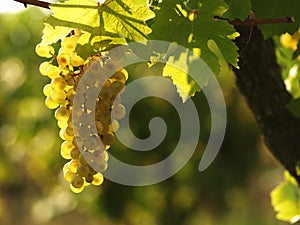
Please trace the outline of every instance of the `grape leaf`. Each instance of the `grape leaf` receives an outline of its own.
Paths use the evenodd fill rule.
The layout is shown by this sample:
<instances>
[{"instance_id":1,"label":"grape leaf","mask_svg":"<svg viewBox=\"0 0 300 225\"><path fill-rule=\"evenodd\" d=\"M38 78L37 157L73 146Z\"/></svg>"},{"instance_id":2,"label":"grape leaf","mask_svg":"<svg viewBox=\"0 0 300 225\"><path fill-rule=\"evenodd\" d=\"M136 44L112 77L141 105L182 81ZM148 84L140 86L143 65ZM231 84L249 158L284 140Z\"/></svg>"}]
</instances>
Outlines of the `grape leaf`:
<instances>
[{"instance_id":1,"label":"grape leaf","mask_svg":"<svg viewBox=\"0 0 300 225\"><path fill-rule=\"evenodd\" d=\"M259 27L262 31L264 36L266 39L275 35L281 34L285 32L293 33L299 29L300 25L300 7L299 0L285 0L287 1L279 0L263 0L265 1L257 0L251 0L252 8L256 18L277 18L291 16L295 17L295 23L281 23L277 24L259 25Z\"/></svg>"},{"instance_id":2,"label":"grape leaf","mask_svg":"<svg viewBox=\"0 0 300 225\"><path fill-rule=\"evenodd\" d=\"M132 0L108 0L101 4L96 0L68 0L70 1L51 4L50 8L53 14L46 22L53 26L61 26L81 29L90 33L94 36L108 36L120 38L121 37L125 37L126 39L138 41L141 40L146 40L146 35L150 33L151 29L145 24L145 21L153 18L155 14L144 4L132 4Z\"/></svg>"},{"instance_id":3,"label":"grape leaf","mask_svg":"<svg viewBox=\"0 0 300 225\"><path fill-rule=\"evenodd\" d=\"M170 77L177 88L177 91L184 102L187 101L190 96L194 96L196 92L201 90L201 86L202 87L208 83L208 77L211 72L208 69L205 64L201 65L196 61L198 57L190 52L191 51L186 50L186 51L177 56L173 55L169 57L163 70L163 77ZM185 73L183 70L187 71L192 74L197 75L197 79L198 83L189 76L189 74ZM173 66L172 65L178 66L178 68Z\"/></svg>"},{"instance_id":4,"label":"grape leaf","mask_svg":"<svg viewBox=\"0 0 300 225\"><path fill-rule=\"evenodd\" d=\"M230 20L238 19L245 20L249 15L251 5L249 0L226 0L226 2L229 6L229 7L228 11L225 12L224 17L229 19Z\"/></svg>"},{"instance_id":5,"label":"grape leaf","mask_svg":"<svg viewBox=\"0 0 300 225\"><path fill-rule=\"evenodd\" d=\"M175 42L191 49L196 48L200 48L201 52L200 56L208 65L215 74L219 74L220 68L219 59L209 47L207 42L210 40L214 40L225 60L237 68L238 56L238 48L232 40L238 35L233 26L226 21L214 19L214 16L223 16L224 12L228 9L228 5L222 0L206 0L188 1L188 3L192 2L194 4L188 4L182 0L170 1L164 0L159 6L160 9L155 11L156 12L156 16L152 25L153 32L149 35L150 39L157 39L171 42Z\"/></svg>"},{"instance_id":6,"label":"grape leaf","mask_svg":"<svg viewBox=\"0 0 300 225\"><path fill-rule=\"evenodd\" d=\"M274 189L272 191L270 195L271 197L271 202L274 209L277 213L276 215L277 219L285 221L292 223L295 223L300 220L300 190L294 178L286 172L285 174L285 178L286 180L279 185Z\"/></svg>"},{"instance_id":7,"label":"grape leaf","mask_svg":"<svg viewBox=\"0 0 300 225\"><path fill-rule=\"evenodd\" d=\"M57 26L53 27L49 24L45 23L45 26L43 30L43 33L41 45L50 45L57 42L59 40L64 38L71 32L72 28L60 26Z\"/></svg>"}]
</instances>

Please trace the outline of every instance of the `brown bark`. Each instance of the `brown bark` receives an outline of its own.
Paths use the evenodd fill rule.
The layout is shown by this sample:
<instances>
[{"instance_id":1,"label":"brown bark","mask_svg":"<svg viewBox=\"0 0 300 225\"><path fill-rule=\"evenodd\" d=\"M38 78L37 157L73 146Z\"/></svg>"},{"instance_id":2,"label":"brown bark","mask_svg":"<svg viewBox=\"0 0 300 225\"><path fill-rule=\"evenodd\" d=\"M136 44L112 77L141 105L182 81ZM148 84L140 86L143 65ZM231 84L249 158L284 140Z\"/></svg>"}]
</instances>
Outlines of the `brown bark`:
<instances>
[{"instance_id":1,"label":"brown bark","mask_svg":"<svg viewBox=\"0 0 300 225\"><path fill-rule=\"evenodd\" d=\"M240 69L234 69L236 76L236 82L239 89L246 99L249 106L254 115L264 137L265 142L268 148L281 164L297 179L300 185L300 177L295 174L295 167L300 158L300 120L292 115L286 107L291 98L285 87L281 77L281 69L277 63L274 48L273 39L265 40L257 27L236 27L241 34L236 42L240 49L240 61L239 63Z\"/></svg>"}]
</instances>

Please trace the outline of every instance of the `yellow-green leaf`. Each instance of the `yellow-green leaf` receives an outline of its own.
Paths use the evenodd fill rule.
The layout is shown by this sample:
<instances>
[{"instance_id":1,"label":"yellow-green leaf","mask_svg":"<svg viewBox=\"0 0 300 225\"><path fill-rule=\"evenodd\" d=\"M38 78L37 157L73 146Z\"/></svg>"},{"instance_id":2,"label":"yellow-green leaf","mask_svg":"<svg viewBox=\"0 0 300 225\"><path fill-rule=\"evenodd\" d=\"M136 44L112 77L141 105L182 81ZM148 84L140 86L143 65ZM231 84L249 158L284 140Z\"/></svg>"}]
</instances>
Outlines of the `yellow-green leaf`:
<instances>
[{"instance_id":1,"label":"yellow-green leaf","mask_svg":"<svg viewBox=\"0 0 300 225\"><path fill-rule=\"evenodd\" d=\"M207 85L208 81L208 77L210 72L207 67L205 63L199 63L199 58L186 49L186 51L182 53L178 56L171 55L168 59L166 64L163 70L163 77L170 77L177 88L177 91L184 102L188 100L189 97L194 96L196 92L201 90L201 87ZM193 77L190 77L192 73ZM197 80L198 82L194 81ZM185 72L188 71L188 73Z\"/></svg>"},{"instance_id":2,"label":"yellow-green leaf","mask_svg":"<svg viewBox=\"0 0 300 225\"><path fill-rule=\"evenodd\" d=\"M96 0L68 0L70 1L51 4L50 7L53 13L47 22L50 24L54 24L67 27L78 28L90 33L94 36L100 36L123 37L127 39L137 41L146 39L146 35L150 33L151 29L144 22L154 17L154 13L144 4L139 5L133 4L131 0L107 0L101 4Z\"/></svg>"},{"instance_id":3,"label":"yellow-green leaf","mask_svg":"<svg viewBox=\"0 0 300 225\"><path fill-rule=\"evenodd\" d=\"M279 185L274 189L272 191L270 195L271 195L271 202L274 209L277 213L276 218L280 220L289 222L293 224L300 220L300 190L294 178L292 177L286 172L285 176L286 180Z\"/></svg>"}]
</instances>

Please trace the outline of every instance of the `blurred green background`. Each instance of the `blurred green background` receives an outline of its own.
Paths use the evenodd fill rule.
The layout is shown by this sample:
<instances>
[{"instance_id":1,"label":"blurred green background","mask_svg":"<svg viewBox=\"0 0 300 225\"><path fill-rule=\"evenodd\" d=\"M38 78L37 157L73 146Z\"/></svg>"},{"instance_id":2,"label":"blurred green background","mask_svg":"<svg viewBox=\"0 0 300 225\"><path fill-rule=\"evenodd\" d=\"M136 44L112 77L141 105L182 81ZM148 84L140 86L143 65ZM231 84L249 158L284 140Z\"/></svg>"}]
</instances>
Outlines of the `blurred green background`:
<instances>
[{"instance_id":1,"label":"blurred green background","mask_svg":"<svg viewBox=\"0 0 300 225\"><path fill-rule=\"evenodd\" d=\"M60 145L62 141L59 137L57 124L52 111L45 107L42 88L50 80L39 75L38 68L43 59L39 58L34 51L35 45L40 42L45 15L44 11L32 7L17 14L0 14L0 25L1 29L0 40L0 225L16 224L21 225L61 225L65 224L82 225L191 225L277 225L286 223L277 221L270 203L269 192L281 181L283 169L264 146L253 117L235 86L233 75L225 65L222 76L218 78L223 89L228 111L228 120L226 136L221 150L213 164L203 172L198 172L197 168L210 131L210 114L205 98L201 93L194 97L200 117L201 131L199 144L191 160L178 174L161 183L145 187L128 187L105 180L101 187L88 186L81 194L75 194L70 191L68 185L62 178L62 167L66 161L59 154ZM111 153L132 164L143 165L159 161L170 154L178 139L178 114L166 101L148 98L136 105L131 114L133 131L139 138L148 136L147 124L150 118L159 115L164 118L168 126L168 133L164 142L154 152L135 152L127 149L118 142L110 149ZM135 76L145 76L155 73L141 64L127 68Z\"/></svg>"}]
</instances>

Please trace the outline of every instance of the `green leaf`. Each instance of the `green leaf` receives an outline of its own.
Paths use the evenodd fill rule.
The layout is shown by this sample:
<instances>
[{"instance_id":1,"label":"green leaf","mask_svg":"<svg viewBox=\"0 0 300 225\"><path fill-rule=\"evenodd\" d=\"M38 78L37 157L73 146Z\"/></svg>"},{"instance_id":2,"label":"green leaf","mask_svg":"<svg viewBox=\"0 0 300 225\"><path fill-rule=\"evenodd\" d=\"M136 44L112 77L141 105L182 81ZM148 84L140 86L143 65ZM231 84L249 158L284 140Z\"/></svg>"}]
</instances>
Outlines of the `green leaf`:
<instances>
[{"instance_id":1,"label":"green leaf","mask_svg":"<svg viewBox=\"0 0 300 225\"><path fill-rule=\"evenodd\" d=\"M185 50L187 51L183 52L178 56L173 55L169 57L163 70L163 77L170 77L177 88L177 91L184 102L186 102L190 96L194 96L196 92L201 90L201 87L207 85L208 81L208 76L210 73L207 68L205 64L199 66L199 61L196 61L198 57L190 52L191 51ZM196 74L197 76L198 83L188 74L183 71L185 70L192 74ZM171 65L177 65L175 67Z\"/></svg>"},{"instance_id":2,"label":"green leaf","mask_svg":"<svg viewBox=\"0 0 300 225\"><path fill-rule=\"evenodd\" d=\"M54 14L46 22L53 26L61 26L81 29L92 34L94 36L109 36L118 38L123 37L127 39L137 41L146 40L146 35L150 33L151 29L144 22L154 17L156 15L144 4L132 4L132 0L108 0L101 4L96 0L70 0L66 2L51 4L50 8Z\"/></svg>"},{"instance_id":3,"label":"green leaf","mask_svg":"<svg viewBox=\"0 0 300 225\"><path fill-rule=\"evenodd\" d=\"M57 26L53 27L49 24L45 23L45 26L43 30L43 33L41 45L50 45L57 42L59 40L64 38L71 32L72 28L60 26Z\"/></svg>"},{"instance_id":4,"label":"green leaf","mask_svg":"<svg viewBox=\"0 0 300 225\"><path fill-rule=\"evenodd\" d=\"M220 71L220 67L219 60L215 53L209 48L208 43L209 40L213 40L217 45L226 61L236 67L237 67L238 58L237 47L232 39L238 36L233 26L222 20L215 20L213 16L223 16L224 12L228 9L228 5L222 0L205 0L189 1L194 4L187 4L180 0L164 0L159 6L161 10L156 10L156 16L151 27L153 31L149 36L150 39L157 39L171 42L175 42L191 49L198 48L202 51L200 57L204 60L215 74L218 75ZM193 19L193 14L196 17Z\"/></svg>"},{"instance_id":5,"label":"green leaf","mask_svg":"<svg viewBox=\"0 0 300 225\"><path fill-rule=\"evenodd\" d=\"M295 223L300 220L300 190L295 179L286 172L285 174L286 180L279 185L274 189L272 191L270 195L271 197L271 202L274 209L277 213L276 215L277 219L285 221L292 223Z\"/></svg>"},{"instance_id":6,"label":"green leaf","mask_svg":"<svg viewBox=\"0 0 300 225\"><path fill-rule=\"evenodd\" d=\"M224 15L224 17L229 19L230 20L238 19L245 20L249 15L251 5L249 0L226 0L226 2L229 6L229 8Z\"/></svg>"},{"instance_id":7,"label":"green leaf","mask_svg":"<svg viewBox=\"0 0 300 225\"><path fill-rule=\"evenodd\" d=\"M285 32L293 33L299 29L300 25L300 7L299 0L263 0L265 1L259 0L251 0L252 8L256 18L262 19L265 18L279 18L283 17L292 16L295 18L295 23L281 23L277 24L259 25L259 27L262 31L266 39L273 36L277 34L277 35L281 34Z\"/></svg>"}]
</instances>

